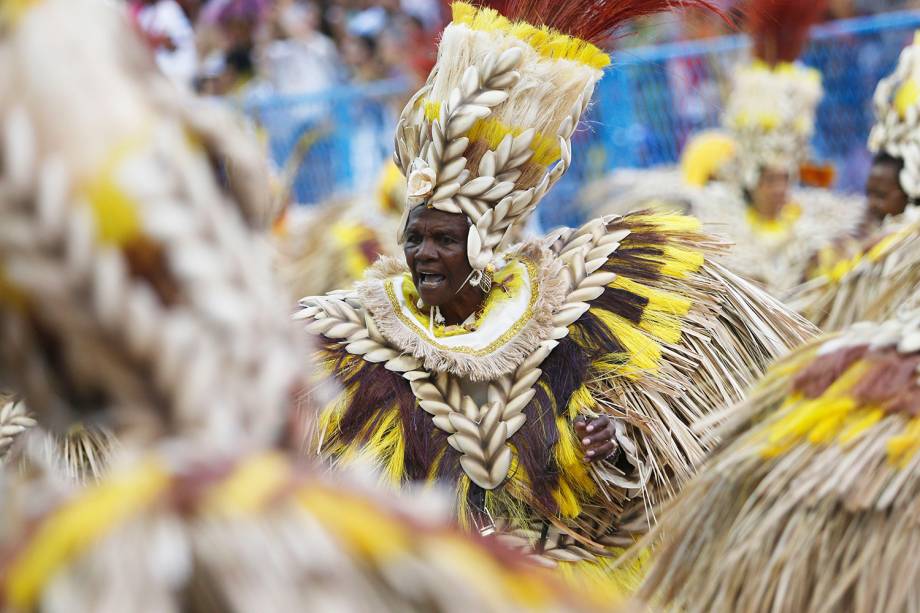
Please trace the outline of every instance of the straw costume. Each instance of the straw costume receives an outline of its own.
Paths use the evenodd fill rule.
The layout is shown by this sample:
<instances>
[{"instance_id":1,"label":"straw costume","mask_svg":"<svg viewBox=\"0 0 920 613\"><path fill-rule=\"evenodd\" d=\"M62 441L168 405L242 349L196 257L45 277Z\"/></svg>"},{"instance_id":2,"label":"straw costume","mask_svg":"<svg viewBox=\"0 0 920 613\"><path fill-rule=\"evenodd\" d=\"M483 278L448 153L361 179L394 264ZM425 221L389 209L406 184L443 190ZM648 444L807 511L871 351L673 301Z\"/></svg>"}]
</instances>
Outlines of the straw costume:
<instances>
[{"instance_id":1,"label":"straw costume","mask_svg":"<svg viewBox=\"0 0 920 613\"><path fill-rule=\"evenodd\" d=\"M63 430L90 415L112 426L120 442L106 473L96 485L79 486L43 469L51 458L37 428L15 442L31 471L0 470L0 610L81 613L267 611L452 611L589 610L593 607L495 543L471 539L451 526L438 495L400 499L347 475L321 476L279 452L293 395L308 386L309 375L280 290L272 281L270 256L260 229L247 224L240 198L221 184L202 141L190 138L183 119L208 111L170 105L175 94L129 27L124 8L101 0L44 0L28 4L0 1L0 54L22 83L5 97L0 134L5 163L0 172L0 227L20 230L0 237L2 280L0 372L18 387L42 425ZM39 70L47 91L28 81L30 63L63 55L81 79L63 80ZM100 193L83 191L99 161L119 152ZM97 132L79 148L67 148L68 139L94 126ZM148 250L142 267L133 259L139 244ZM224 161L245 167L248 158L231 156Z\"/></svg>"},{"instance_id":2,"label":"straw costume","mask_svg":"<svg viewBox=\"0 0 920 613\"><path fill-rule=\"evenodd\" d=\"M506 16L461 2L453 4L453 20L442 36L439 60L428 81L405 108L397 129L397 161L408 177L407 213L424 206L466 217L470 224L466 255L485 296L481 308L462 325L441 324L438 309L421 304L406 264L393 258L379 261L355 289L304 299L298 316L321 343L320 358L343 390L323 403L321 427L310 445L339 466L362 460L378 466L385 481L439 483L453 491L458 518L470 529L499 534L576 581L588 581L594 589L629 586L636 577L605 570L614 555L649 524L646 508L679 488L705 450L689 427L712 406L734 401L770 359L808 336L808 327L767 296L708 260L721 246L702 233L695 218L641 213L597 219L576 230L566 229L512 246L503 238L523 221L572 161L570 138L609 58L590 42L634 12L664 9L669 3L571 3L543 13L541 3L511 3ZM618 453L601 463L587 465L572 423L580 416L610 415L615 425ZM547 22L531 21L544 14L557 16Z\"/></svg>"},{"instance_id":3,"label":"straw costume","mask_svg":"<svg viewBox=\"0 0 920 613\"><path fill-rule=\"evenodd\" d=\"M61 438L54 462L64 473L79 477L98 475L112 438L91 414L106 407L89 380L119 379L127 401L152 382L118 374L132 360L186 360L194 352L164 352L161 344L177 337L194 345L202 331L188 332L185 317L163 318L160 306L178 303L212 313L214 320L232 319L248 307L231 308L242 288L229 275L226 285L201 285L195 280L209 268L237 269L234 279L247 278L250 255L241 250L225 261L189 238L211 234L213 240L233 241L233 232L224 235L209 218L228 196L250 227L263 229L271 218L269 191L259 187L268 167L232 116L188 98L159 77L146 50L107 17L100 40L68 44L69 38L46 38L60 26L58 4L11 2L2 4L3 73L0 77L0 119L3 131L1 201L8 216L0 246L0 300L7 313L1 332L4 387L26 395L28 408L47 416L47 426ZM88 417L85 426L58 428L56 413L67 414L74 408L59 398L68 390L80 393L79 411ZM96 332L131 329L129 347L98 347ZM28 421L21 403L0 412L1 428L21 429ZM58 378L60 362L79 361L85 376L80 385ZM212 209L179 211L175 201L188 193L212 203ZM187 363L174 363L160 368L159 375L173 378L190 371ZM151 284L120 302L135 278L150 278ZM22 358L33 345L46 345L46 359ZM164 168L153 172L171 154L186 174ZM64 14L92 30L90 19L76 10ZM94 278L93 291L74 287L73 279ZM221 185L202 187L201 177L221 176ZM86 206L73 210L66 205L68 197ZM71 331L66 342L54 336L63 328ZM93 316L79 310L79 304L93 305ZM75 96L74 83L86 88L85 95ZM37 197L40 209L22 208ZM216 376L208 366L197 378ZM70 106L65 114L59 101L67 99ZM106 10L96 7L91 13L106 16ZM235 366L252 373L250 363ZM216 410L225 400L212 398ZM235 365L223 365L227 377ZM226 159L219 170L212 165ZM241 394L232 402L246 402Z\"/></svg>"},{"instance_id":4,"label":"straw costume","mask_svg":"<svg viewBox=\"0 0 920 613\"><path fill-rule=\"evenodd\" d=\"M861 320L881 321L891 316L914 291L920 282L920 214L915 203L920 196L920 157L916 145L920 129L918 118L920 109L920 42L916 41L903 50L894 73L879 82L875 93L874 102L877 121L870 134L868 147L874 154L885 153L904 162L899 177L900 187L908 197L908 205L902 214L888 216L877 231L849 252L845 249L823 264L820 274L797 289L790 299L790 304L824 330L839 330Z\"/></svg>"},{"instance_id":5,"label":"straw costume","mask_svg":"<svg viewBox=\"0 0 920 613\"><path fill-rule=\"evenodd\" d=\"M920 596L920 566L913 552L920 541L917 518L920 435L920 312L915 308L883 323L862 323L809 344L774 366L744 402L728 413L720 447L664 513L658 528L667 544L657 551L658 557L643 592L683 611L868 612L884 613L914 611Z\"/></svg>"}]
</instances>

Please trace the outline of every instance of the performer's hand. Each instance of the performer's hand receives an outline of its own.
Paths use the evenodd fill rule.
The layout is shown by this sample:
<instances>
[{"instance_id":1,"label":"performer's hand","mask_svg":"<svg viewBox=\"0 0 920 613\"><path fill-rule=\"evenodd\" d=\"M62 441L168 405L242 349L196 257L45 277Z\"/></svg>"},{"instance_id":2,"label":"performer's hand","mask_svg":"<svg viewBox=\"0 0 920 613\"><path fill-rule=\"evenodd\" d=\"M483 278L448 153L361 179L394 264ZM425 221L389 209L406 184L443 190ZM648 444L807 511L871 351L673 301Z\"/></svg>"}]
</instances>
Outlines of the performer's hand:
<instances>
[{"instance_id":1,"label":"performer's hand","mask_svg":"<svg viewBox=\"0 0 920 613\"><path fill-rule=\"evenodd\" d=\"M617 448L614 437L615 433L613 422L606 416L597 417L590 420L583 416L578 416L574 424L575 431L585 450L585 462L596 462L608 458Z\"/></svg>"}]
</instances>

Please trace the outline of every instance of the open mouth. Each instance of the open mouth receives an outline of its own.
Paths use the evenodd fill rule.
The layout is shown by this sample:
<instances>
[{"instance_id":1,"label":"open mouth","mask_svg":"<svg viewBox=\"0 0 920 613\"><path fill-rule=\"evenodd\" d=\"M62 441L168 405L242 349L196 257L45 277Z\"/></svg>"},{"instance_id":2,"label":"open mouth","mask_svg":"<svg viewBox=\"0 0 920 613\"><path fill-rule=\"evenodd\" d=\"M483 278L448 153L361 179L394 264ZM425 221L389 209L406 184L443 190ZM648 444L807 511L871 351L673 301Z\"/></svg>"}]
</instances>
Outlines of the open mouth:
<instances>
[{"instance_id":1,"label":"open mouth","mask_svg":"<svg viewBox=\"0 0 920 613\"><path fill-rule=\"evenodd\" d=\"M420 288L433 288L438 286L446 280L445 276L441 274L435 273L418 272L419 284Z\"/></svg>"}]
</instances>

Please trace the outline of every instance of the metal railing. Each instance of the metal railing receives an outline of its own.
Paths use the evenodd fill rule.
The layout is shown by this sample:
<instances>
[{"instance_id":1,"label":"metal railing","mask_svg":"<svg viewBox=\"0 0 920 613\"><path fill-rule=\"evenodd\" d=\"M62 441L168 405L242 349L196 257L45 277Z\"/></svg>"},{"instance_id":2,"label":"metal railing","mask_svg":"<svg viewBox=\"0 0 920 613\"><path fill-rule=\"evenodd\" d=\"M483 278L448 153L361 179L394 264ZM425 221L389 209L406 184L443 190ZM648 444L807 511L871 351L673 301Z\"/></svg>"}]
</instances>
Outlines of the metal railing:
<instances>
[{"instance_id":1,"label":"metal railing","mask_svg":"<svg viewBox=\"0 0 920 613\"><path fill-rule=\"evenodd\" d=\"M541 218L545 225L579 222L572 203L582 185L618 167L644 167L675 162L687 138L697 130L717 126L726 97L732 67L748 54L749 40L741 35L623 50L615 53L613 65L598 86L592 105L574 140L574 166L541 206ZM364 86L350 86L316 95L275 97L247 100L245 110L267 130L273 156L280 164L289 157L305 134L312 134L315 140L302 162L293 189L299 202L310 203L372 187L379 166L391 153L393 127L401 105L410 93L404 82L386 81ZM822 71L825 95L818 112L817 130L813 145L816 159L836 164L838 190L861 190L870 159L864 145L873 121L871 99L877 81L894 69L900 50L911 41L914 31L920 27L920 11L906 11L829 23L816 28L802 61Z\"/></svg>"}]
</instances>

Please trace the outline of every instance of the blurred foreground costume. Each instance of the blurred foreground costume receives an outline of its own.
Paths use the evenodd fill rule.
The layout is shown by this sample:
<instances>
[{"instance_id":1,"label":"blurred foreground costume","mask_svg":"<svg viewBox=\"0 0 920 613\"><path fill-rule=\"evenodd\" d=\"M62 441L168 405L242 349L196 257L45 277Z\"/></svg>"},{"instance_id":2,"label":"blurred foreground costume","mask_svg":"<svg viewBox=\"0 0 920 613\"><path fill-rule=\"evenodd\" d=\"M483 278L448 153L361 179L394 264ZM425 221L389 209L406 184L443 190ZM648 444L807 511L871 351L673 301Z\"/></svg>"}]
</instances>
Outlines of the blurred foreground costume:
<instances>
[{"instance_id":1,"label":"blurred foreground costume","mask_svg":"<svg viewBox=\"0 0 920 613\"><path fill-rule=\"evenodd\" d=\"M807 326L763 293L708 261L720 245L699 232L699 222L685 216L640 214L599 218L576 230L567 229L513 246L507 238L571 164L571 137L609 58L593 44L629 16L669 8L670 2L624 3L599 1L559 3L511 2L505 15L458 1L441 41L438 63L427 83L406 106L398 125L396 158L409 180L404 221L417 206L465 216L469 223L466 256L473 271L469 281L485 292L481 308L461 325L444 325L436 308L423 304L405 262L391 258L377 263L355 290L304 299L299 317L322 342L321 358L343 392L325 403L320 431L311 443L336 464L370 461L390 483L437 482L452 489L460 522L484 533L495 532L593 591L629 587L636 569L610 573L609 564L649 523L647 507L676 491L705 452L689 425L713 408L736 400L768 361L808 335ZM588 465L572 425L577 417L611 416L619 452L603 462Z\"/></svg>"},{"instance_id":2,"label":"blurred foreground costume","mask_svg":"<svg viewBox=\"0 0 920 613\"><path fill-rule=\"evenodd\" d=\"M29 394L28 408L42 412L62 405L54 390L71 389L85 414L105 409L90 382L46 384L46 378L57 379L60 363L76 360L97 379L118 378L125 394L137 395L151 383L117 374L133 359L174 359L158 345L184 324L158 319L157 305L180 303L227 314L241 290L230 281L224 286L198 284L196 278L209 268L231 269L248 258L241 252L224 261L189 240L215 232L208 209L177 213L176 200L187 194L212 199L212 209L223 206L223 193L201 186L201 172L221 174L225 191L250 225L262 227L271 219L268 191L261 188L267 165L231 116L213 107L202 113L197 102L162 78L152 63L149 51L109 18L99 39L70 44L47 33L59 25L61 7L11 1L2 3L4 73L0 77L0 115L4 132L0 200L8 215L0 245L0 301L7 306L7 316L0 330L0 357L6 364L0 386ZM60 472L77 479L98 475L112 440L103 424L90 422L56 430L57 443L48 447ZM130 348L99 347L94 331L132 329ZM0 410L0 431L22 427L24 406L18 403L15 410ZM128 279L150 277L152 285L115 307ZM46 345L48 359L22 358L29 344ZM76 9L65 14L89 31L98 28ZM69 192L85 206L75 211L63 205ZM38 199L39 208L23 211L18 208L30 196ZM74 331L65 343L49 332L57 328ZM71 306L91 303L97 314L92 318ZM93 291L75 285L75 279L94 278ZM233 159L217 172L208 160ZM162 166L163 158L176 155L176 168ZM210 240L232 240L232 232ZM68 100L68 112L62 112L60 100ZM174 269L168 275L162 271L167 263ZM78 96L74 83L87 90ZM162 374L176 375L175 365ZM183 149L174 142L189 141Z\"/></svg>"},{"instance_id":3,"label":"blurred foreground costume","mask_svg":"<svg viewBox=\"0 0 920 613\"><path fill-rule=\"evenodd\" d=\"M100 0L43 0L28 4L0 1L0 56L15 87L2 89L0 227L18 230L0 233L0 331L2 335L1 373L29 403L41 425L60 430L89 417L109 424L120 440L109 469L97 484L81 487L48 469L47 443L37 428L19 436L14 445L31 470L0 469L0 610L80 613L264 611L426 611L585 610L591 608L498 544L474 541L451 527L435 494L401 500L344 475L322 477L308 467L297 466L280 451L293 396L309 386L309 374L280 289L272 281L270 256L259 230L245 221L245 198L225 187L203 140L190 138L187 120L207 121L213 110L174 105L173 93L129 28L122 7ZM224 162L255 170L231 151ZM79 74L64 80L52 67ZM268 194L266 181L249 185ZM239 136L228 126L225 138Z\"/></svg>"},{"instance_id":4,"label":"blurred foreground costume","mask_svg":"<svg viewBox=\"0 0 920 613\"><path fill-rule=\"evenodd\" d=\"M645 595L684 611L815 612L890 613L915 611L920 600L920 563L914 553L920 544L920 526L917 521L920 490L920 311L912 308L883 323L861 323L807 345L773 367L742 404L727 413L728 421L720 430L721 446L661 517L658 534L665 540L644 588Z\"/></svg>"},{"instance_id":5,"label":"blurred foreground costume","mask_svg":"<svg viewBox=\"0 0 920 613\"><path fill-rule=\"evenodd\" d=\"M706 131L689 140L683 152L680 168L618 171L603 183L606 187L592 187L587 195L593 211L617 212L651 203L659 208L684 210L701 218L713 233L729 238L734 245L725 260L729 268L755 281L777 296L783 295L802 280L816 252L832 241L855 230L862 216L863 204L859 198L838 195L826 189L798 187L799 183L829 185L831 169L816 168L808 163L817 107L823 94L820 72L797 61L807 41L810 26L820 17L825 3L820 1L803 4L798 0L753 0L746 4L747 26L752 42L752 59L736 67L722 120L722 129ZM784 201L774 206L777 210L767 216L755 206L761 186L775 174L785 175ZM615 191L605 202L604 192Z\"/></svg>"},{"instance_id":6,"label":"blurred foreground costume","mask_svg":"<svg viewBox=\"0 0 920 613\"><path fill-rule=\"evenodd\" d=\"M909 203L902 214L888 216L877 231L851 249L843 249L827 262L823 262L820 274L797 289L790 299L791 305L824 330L838 330L860 321L881 321L889 317L913 295L920 284L920 211L915 203L920 197L920 149L916 146L920 135L920 37L903 50L896 70L878 84L874 98L877 121L870 134L869 149L876 154L885 153L903 164L898 177L901 188L907 197Z\"/></svg>"}]
</instances>

